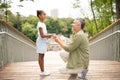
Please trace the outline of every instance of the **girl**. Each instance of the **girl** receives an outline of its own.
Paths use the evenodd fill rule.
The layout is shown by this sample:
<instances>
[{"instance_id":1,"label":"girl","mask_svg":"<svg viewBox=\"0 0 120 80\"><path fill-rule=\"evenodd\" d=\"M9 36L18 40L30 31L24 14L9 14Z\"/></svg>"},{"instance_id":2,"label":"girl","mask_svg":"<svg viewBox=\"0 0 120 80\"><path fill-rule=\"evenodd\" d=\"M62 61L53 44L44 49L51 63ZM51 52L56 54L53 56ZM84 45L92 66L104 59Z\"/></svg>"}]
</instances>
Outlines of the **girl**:
<instances>
[{"instance_id":1,"label":"girl","mask_svg":"<svg viewBox=\"0 0 120 80\"><path fill-rule=\"evenodd\" d=\"M50 73L44 70L44 54L45 54L47 50L46 46L47 48L46 43L46 38L56 35L54 34L47 34L47 31L46 26L44 22L44 21L46 17L46 15L44 11L42 10L37 10L37 16L39 19L38 25L37 23L38 37L36 43L37 53L39 53L39 59L38 60L41 71L40 75L49 75Z\"/></svg>"}]
</instances>

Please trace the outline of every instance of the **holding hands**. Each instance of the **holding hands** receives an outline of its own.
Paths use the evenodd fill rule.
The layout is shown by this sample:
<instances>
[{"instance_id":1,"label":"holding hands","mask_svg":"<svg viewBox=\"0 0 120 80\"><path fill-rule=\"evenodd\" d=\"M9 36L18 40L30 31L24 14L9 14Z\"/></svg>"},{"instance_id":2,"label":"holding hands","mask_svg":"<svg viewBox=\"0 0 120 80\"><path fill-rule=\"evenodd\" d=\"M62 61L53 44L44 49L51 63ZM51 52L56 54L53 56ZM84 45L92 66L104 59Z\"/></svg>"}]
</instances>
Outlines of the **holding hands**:
<instances>
[{"instance_id":1,"label":"holding hands","mask_svg":"<svg viewBox=\"0 0 120 80\"><path fill-rule=\"evenodd\" d=\"M54 33L53 32L51 36L53 39L57 37L58 36Z\"/></svg>"},{"instance_id":2,"label":"holding hands","mask_svg":"<svg viewBox=\"0 0 120 80\"><path fill-rule=\"evenodd\" d=\"M60 39L57 35L53 33L51 37L54 37L52 38L56 41L54 42L59 42Z\"/></svg>"},{"instance_id":3,"label":"holding hands","mask_svg":"<svg viewBox=\"0 0 120 80\"><path fill-rule=\"evenodd\" d=\"M60 38L60 37L55 34L52 34L52 36L55 42L57 42L63 49L65 45L64 43Z\"/></svg>"}]
</instances>

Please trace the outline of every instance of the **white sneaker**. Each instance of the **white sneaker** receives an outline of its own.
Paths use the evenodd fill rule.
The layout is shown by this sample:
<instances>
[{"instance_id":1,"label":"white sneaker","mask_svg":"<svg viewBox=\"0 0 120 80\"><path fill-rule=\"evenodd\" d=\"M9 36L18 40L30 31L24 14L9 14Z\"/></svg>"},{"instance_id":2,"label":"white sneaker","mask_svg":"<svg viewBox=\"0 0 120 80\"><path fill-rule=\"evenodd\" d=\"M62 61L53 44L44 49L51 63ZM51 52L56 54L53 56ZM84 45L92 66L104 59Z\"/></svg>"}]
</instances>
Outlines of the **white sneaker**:
<instances>
[{"instance_id":1,"label":"white sneaker","mask_svg":"<svg viewBox=\"0 0 120 80\"><path fill-rule=\"evenodd\" d=\"M50 73L46 71L42 72L41 71L40 75L46 76L50 75Z\"/></svg>"}]
</instances>

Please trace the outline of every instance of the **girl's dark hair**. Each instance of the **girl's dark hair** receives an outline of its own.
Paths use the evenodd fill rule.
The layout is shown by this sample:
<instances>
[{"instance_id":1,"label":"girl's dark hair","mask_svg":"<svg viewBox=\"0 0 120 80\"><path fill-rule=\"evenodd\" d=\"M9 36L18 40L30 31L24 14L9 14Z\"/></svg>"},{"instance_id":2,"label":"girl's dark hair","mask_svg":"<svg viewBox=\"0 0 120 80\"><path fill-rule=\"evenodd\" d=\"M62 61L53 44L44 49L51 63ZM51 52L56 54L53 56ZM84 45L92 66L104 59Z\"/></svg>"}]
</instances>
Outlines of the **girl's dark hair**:
<instances>
[{"instance_id":1,"label":"girl's dark hair","mask_svg":"<svg viewBox=\"0 0 120 80\"><path fill-rule=\"evenodd\" d=\"M42 10L37 10L37 17L39 17L39 15L43 14L41 13L46 13Z\"/></svg>"},{"instance_id":2,"label":"girl's dark hair","mask_svg":"<svg viewBox=\"0 0 120 80\"><path fill-rule=\"evenodd\" d=\"M85 25L85 20L81 18L77 18L77 19L81 24L81 29L84 29Z\"/></svg>"}]
</instances>

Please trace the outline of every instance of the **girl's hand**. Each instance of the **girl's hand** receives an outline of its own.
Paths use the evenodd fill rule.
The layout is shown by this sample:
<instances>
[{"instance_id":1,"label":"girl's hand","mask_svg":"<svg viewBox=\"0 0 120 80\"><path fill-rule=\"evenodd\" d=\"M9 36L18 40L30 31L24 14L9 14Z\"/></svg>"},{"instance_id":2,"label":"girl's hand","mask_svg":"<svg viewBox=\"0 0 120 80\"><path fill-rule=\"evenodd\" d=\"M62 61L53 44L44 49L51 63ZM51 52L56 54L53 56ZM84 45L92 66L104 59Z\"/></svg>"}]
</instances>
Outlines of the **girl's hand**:
<instances>
[{"instance_id":1,"label":"girl's hand","mask_svg":"<svg viewBox=\"0 0 120 80\"><path fill-rule=\"evenodd\" d=\"M53 33L52 36L54 38L58 37L57 36L57 35Z\"/></svg>"}]
</instances>

